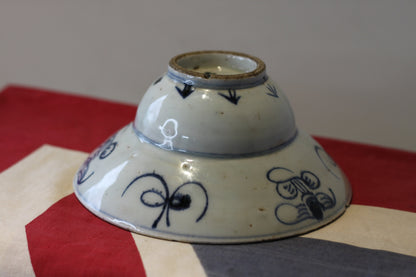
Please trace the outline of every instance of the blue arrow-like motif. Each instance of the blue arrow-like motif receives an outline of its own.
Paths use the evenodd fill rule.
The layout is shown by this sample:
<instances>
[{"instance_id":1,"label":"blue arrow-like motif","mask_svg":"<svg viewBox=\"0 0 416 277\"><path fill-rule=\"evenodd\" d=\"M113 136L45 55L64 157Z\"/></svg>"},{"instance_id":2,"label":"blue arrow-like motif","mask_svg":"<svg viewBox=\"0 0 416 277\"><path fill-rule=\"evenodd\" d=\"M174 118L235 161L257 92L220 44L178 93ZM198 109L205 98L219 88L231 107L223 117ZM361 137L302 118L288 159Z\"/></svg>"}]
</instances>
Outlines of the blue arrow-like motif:
<instances>
[{"instance_id":1,"label":"blue arrow-like motif","mask_svg":"<svg viewBox=\"0 0 416 277\"><path fill-rule=\"evenodd\" d=\"M184 99L190 95L190 94L194 92L194 87L193 89L192 85L186 84L184 84L184 88L182 89L178 88L180 87L175 86L175 87L178 92L182 97Z\"/></svg>"},{"instance_id":2,"label":"blue arrow-like motif","mask_svg":"<svg viewBox=\"0 0 416 277\"><path fill-rule=\"evenodd\" d=\"M218 93L218 94L226 99L230 102L234 104L235 105L237 105L241 97L242 96L237 96L236 91L237 90L232 89L228 89L228 95L222 93Z\"/></svg>"}]
</instances>

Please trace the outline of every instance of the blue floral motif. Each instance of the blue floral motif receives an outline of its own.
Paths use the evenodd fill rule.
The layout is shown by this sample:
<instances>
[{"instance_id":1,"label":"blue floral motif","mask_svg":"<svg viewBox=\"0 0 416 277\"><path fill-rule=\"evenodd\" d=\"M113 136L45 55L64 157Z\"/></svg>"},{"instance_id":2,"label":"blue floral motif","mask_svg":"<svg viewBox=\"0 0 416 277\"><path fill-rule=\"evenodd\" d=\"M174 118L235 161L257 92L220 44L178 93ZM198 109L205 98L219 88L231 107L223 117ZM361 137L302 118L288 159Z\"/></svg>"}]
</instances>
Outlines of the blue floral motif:
<instances>
[{"instance_id":1,"label":"blue floral motif","mask_svg":"<svg viewBox=\"0 0 416 277\"><path fill-rule=\"evenodd\" d=\"M154 172L143 174L133 179L124 190L121 196L122 198L130 188L140 180L146 178L154 178L159 181L161 185L161 189L153 188L141 192L140 199L141 203L146 206L152 208L161 208L161 212L152 224L152 228L157 228L158 225L164 214L166 218L166 226L170 227L170 210L179 211L183 211L191 208L192 199L190 195L185 193L182 189L188 186L192 186L199 187L205 199L205 202L202 211L198 217L197 217L195 222L199 222L204 217L208 207L208 195L206 190L201 183L193 181L185 182L174 190L172 194L170 194L168 185L162 176Z\"/></svg>"},{"instance_id":2,"label":"blue floral motif","mask_svg":"<svg viewBox=\"0 0 416 277\"><path fill-rule=\"evenodd\" d=\"M112 136L106 141L95 151L89 156L80 169L77 174L77 184L80 185L82 184L90 178L94 173L94 171L90 172L89 167L90 164L92 160L93 160L97 157L101 160L107 158L115 149L118 143L114 141L115 136Z\"/></svg>"},{"instance_id":3,"label":"blue floral motif","mask_svg":"<svg viewBox=\"0 0 416 277\"><path fill-rule=\"evenodd\" d=\"M278 205L275 210L275 215L278 221L286 225L293 225L308 219L322 220L324 216L324 211L335 207L336 203L336 198L331 188L328 188L329 194L322 192L315 192L321 185L319 178L313 173L309 171L301 171L299 176L295 175L292 170L282 167L274 167L269 170L267 174L267 180L276 184L276 190L280 197L286 200L290 200L293 202L286 202ZM295 219L287 214L297 214Z\"/></svg>"}]
</instances>

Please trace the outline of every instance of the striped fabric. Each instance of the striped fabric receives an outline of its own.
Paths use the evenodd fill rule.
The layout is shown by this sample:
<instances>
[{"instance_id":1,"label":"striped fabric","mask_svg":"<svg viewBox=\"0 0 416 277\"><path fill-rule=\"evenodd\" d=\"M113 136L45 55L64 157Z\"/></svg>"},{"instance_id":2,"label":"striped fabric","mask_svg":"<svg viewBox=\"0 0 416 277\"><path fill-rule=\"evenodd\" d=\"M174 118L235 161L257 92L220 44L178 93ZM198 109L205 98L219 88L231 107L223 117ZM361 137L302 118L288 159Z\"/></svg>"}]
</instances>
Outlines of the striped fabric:
<instances>
[{"instance_id":1,"label":"striped fabric","mask_svg":"<svg viewBox=\"0 0 416 277\"><path fill-rule=\"evenodd\" d=\"M135 107L121 104L31 88L12 86L4 89L0 96L0 148L2 155L0 162L0 229L0 276L279 276L416 276L416 179L414 175L416 167L416 153L395 150L323 138L316 138L344 170L351 182L354 192L352 203L343 216L330 225L302 236L274 241L241 245L210 245L173 242L146 237L126 231L100 220L85 209L73 194L72 179L80 165L91 151L107 137L134 118Z\"/></svg>"}]
</instances>

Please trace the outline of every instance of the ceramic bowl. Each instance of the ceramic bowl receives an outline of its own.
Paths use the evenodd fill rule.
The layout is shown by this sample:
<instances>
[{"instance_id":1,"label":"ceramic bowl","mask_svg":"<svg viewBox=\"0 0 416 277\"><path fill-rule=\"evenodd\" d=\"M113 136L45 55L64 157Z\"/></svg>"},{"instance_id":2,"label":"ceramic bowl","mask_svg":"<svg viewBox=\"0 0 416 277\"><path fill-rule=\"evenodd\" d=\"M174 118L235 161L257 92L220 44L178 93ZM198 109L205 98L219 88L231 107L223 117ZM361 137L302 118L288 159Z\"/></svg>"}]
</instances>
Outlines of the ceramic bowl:
<instances>
[{"instance_id":1,"label":"ceramic bowl","mask_svg":"<svg viewBox=\"0 0 416 277\"><path fill-rule=\"evenodd\" d=\"M138 107L135 119L111 137L95 150L82 165L74 179L75 193L82 204L99 217L113 224L141 234L172 240L206 243L239 243L275 239L304 233L329 223L343 213L351 198L351 188L343 172L319 144L307 134L297 129L293 113L285 95L274 82L267 76L264 63L258 58L241 53L222 51L202 51L182 54L171 59L167 72L151 84Z\"/></svg>"}]
</instances>

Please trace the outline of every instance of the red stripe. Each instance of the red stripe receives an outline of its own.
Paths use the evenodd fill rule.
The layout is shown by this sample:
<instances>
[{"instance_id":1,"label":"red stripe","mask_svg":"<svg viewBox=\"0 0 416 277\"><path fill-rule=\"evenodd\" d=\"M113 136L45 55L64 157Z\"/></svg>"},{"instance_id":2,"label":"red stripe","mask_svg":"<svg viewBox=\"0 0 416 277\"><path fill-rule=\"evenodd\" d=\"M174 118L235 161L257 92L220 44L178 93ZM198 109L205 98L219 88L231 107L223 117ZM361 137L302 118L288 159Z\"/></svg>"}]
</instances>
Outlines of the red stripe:
<instances>
[{"instance_id":1,"label":"red stripe","mask_svg":"<svg viewBox=\"0 0 416 277\"><path fill-rule=\"evenodd\" d=\"M146 276L141 259L130 232L121 229L107 223L93 215L80 204L73 193L52 205L49 209L26 226L26 231L31 259L36 276Z\"/></svg>"},{"instance_id":2,"label":"red stripe","mask_svg":"<svg viewBox=\"0 0 416 277\"><path fill-rule=\"evenodd\" d=\"M90 152L106 138L123 126L134 119L136 108L131 105L121 104L107 101L37 89L14 86L9 86L0 93L0 152L3 156L0 160L0 171L4 170L29 154L45 143L66 148Z\"/></svg>"},{"instance_id":3,"label":"red stripe","mask_svg":"<svg viewBox=\"0 0 416 277\"><path fill-rule=\"evenodd\" d=\"M382 207L402 210L416 212L416 153L380 147L325 138L316 138L343 170L351 183L353 191L353 196L352 203Z\"/></svg>"}]
</instances>

